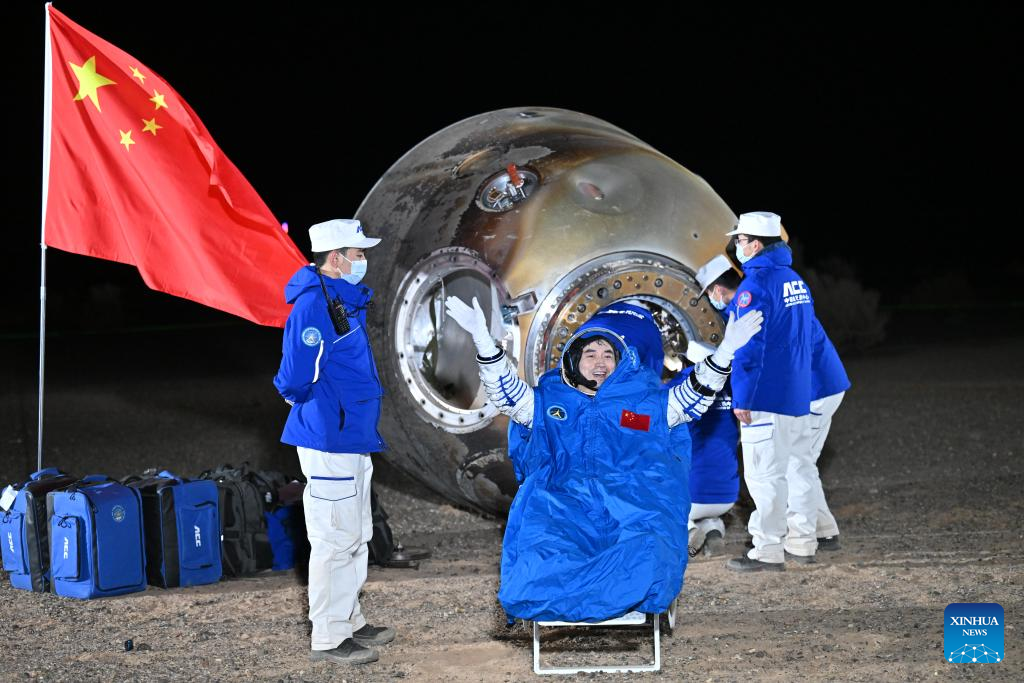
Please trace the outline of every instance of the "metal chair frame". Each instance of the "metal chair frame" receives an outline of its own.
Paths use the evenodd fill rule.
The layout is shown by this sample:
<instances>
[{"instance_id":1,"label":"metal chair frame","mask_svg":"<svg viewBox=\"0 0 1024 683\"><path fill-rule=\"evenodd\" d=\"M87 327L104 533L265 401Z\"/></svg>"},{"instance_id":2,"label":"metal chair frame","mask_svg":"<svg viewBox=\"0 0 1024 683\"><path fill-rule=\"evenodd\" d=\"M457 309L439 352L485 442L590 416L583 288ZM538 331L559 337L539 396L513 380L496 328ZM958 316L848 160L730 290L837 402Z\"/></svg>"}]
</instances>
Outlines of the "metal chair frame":
<instances>
[{"instance_id":1,"label":"metal chair frame","mask_svg":"<svg viewBox=\"0 0 1024 683\"><path fill-rule=\"evenodd\" d=\"M570 667L542 667L540 660L540 627L577 626L634 626L646 623L648 614L633 611L617 618L596 623L580 622L548 621L533 621L533 638L534 672L541 675L556 674L571 674L589 672L601 672L614 673L659 671L661 667L660 624L660 614L651 614L654 656L653 662L647 664ZM669 606L667 613L670 629L675 629L677 598Z\"/></svg>"}]
</instances>

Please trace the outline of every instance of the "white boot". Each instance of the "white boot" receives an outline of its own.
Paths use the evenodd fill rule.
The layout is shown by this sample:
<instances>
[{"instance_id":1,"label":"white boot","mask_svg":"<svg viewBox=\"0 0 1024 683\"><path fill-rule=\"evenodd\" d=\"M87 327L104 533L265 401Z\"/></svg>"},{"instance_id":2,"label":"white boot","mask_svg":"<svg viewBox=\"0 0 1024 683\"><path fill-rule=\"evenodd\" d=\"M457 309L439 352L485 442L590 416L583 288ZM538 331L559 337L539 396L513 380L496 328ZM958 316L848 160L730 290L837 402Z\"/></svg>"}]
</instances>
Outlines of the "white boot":
<instances>
[{"instance_id":1,"label":"white boot","mask_svg":"<svg viewBox=\"0 0 1024 683\"><path fill-rule=\"evenodd\" d=\"M703 554L707 557L717 556L723 554L724 550L724 541L725 525L721 518L717 517L701 519L697 524L704 532Z\"/></svg>"}]
</instances>

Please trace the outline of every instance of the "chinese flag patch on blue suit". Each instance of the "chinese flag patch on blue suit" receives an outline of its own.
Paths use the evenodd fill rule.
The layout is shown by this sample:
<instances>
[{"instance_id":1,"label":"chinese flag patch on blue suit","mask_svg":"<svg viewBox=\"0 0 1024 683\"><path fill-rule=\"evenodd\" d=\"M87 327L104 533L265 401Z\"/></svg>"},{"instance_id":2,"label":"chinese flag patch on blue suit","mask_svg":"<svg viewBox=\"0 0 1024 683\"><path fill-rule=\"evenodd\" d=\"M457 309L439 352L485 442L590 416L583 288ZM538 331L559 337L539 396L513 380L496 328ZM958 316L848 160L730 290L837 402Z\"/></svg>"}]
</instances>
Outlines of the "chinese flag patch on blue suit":
<instances>
[{"instance_id":1,"label":"chinese flag patch on blue suit","mask_svg":"<svg viewBox=\"0 0 1024 683\"><path fill-rule=\"evenodd\" d=\"M635 413L628 410L623 410L620 419L620 426L642 431L650 431L650 416L648 415Z\"/></svg>"}]
</instances>

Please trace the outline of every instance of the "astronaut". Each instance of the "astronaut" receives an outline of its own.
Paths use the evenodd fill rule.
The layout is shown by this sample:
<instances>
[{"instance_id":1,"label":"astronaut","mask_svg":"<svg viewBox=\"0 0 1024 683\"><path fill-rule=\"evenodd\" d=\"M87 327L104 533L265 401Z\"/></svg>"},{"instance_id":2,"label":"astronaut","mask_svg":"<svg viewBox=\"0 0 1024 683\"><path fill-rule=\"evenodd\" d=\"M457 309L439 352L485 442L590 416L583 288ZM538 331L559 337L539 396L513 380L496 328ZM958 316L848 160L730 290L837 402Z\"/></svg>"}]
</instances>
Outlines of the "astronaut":
<instances>
[{"instance_id":1,"label":"astronaut","mask_svg":"<svg viewBox=\"0 0 1024 683\"><path fill-rule=\"evenodd\" d=\"M533 388L518 377L509 359L491 338L485 316L475 299L471 308L455 296L446 300L447 313L473 337L481 378L490 400L513 421L509 430L520 430L521 447L509 451L520 487L511 507L504 540L499 598L509 617L534 620L601 621L635 610L651 613L664 611L680 590L687 557L686 510L678 501L680 482L686 482L688 463L674 452L669 430L703 415L727 379L734 352L760 330L761 314L753 310L728 324L720 347L709 357L697 365L685 383L666 388L612 324L584 325L567 341L559 366L545 373Z\"/></svg>"}]
</instances>

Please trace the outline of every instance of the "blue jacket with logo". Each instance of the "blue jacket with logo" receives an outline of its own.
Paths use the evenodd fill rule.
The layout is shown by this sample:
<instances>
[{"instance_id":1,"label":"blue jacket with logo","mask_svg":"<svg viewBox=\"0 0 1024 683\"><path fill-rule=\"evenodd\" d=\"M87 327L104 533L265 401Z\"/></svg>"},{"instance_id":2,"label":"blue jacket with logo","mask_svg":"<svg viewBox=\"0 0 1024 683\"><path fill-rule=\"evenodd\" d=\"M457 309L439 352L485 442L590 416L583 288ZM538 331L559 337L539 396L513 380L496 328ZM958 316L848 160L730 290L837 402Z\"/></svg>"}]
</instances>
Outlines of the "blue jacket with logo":
<instances>
[{"instance_id":1,"label":"blue jacket with logo","mask_svg":"<svg viewBox=\"0 0 1024 683\"><path fill-rule=\"evenodd\" d=\"M793 254L787 244L781 242L770 245L744 264L744 276L728 309L740 317L748 310L761 310L764 316L763 329L735 353L731 379L734 408L797 416L807 415L813 398L812 363L817 331L821 327L814 314L813 299L803 280L791 267Z\"/></svg>"},{"instance_id":2,"label":"blue jacket with logo","mask_svg":"<svg viewBox=\"0 0 1024 683\"><path fill-rule=\"evenodd\" d=\"M285 300L294 305L285 326L280 369L274 379L274 385L284 398L293 402L281 439L284 443L330 453L366 453L384 450L386 446L377 429L383 394L366 331L366 309L373 291L363 285L353 285L341 279L324 278L329 295L340 298L349 312L350 331L341 336L335 333L315 268L307 265L295 273L285 288Z\"/></svg>"},{"instance_id":3,"label":"blue jacket with logo","mask_svg":"<svg viewBox=\"0 0 1024 683\"><path fill-rule=\"evenodd\" d=\"M559 367L544 373L534 391L534 415L531 429L512 423L522 441L510 451L520 487L511 507L503 545L499 598L506 612L513 617L537 620L602 621L632 610L657 613L665 610L681 588L687 559L688 462L674 453L667 421L668 392L657 375L641 362L635 349L625 345L616 333L603 332L620 344L621 360L592 398L563 382ZM575 334L604 331L604 327L591 326Z\"/></svg>"}]
</instances>

